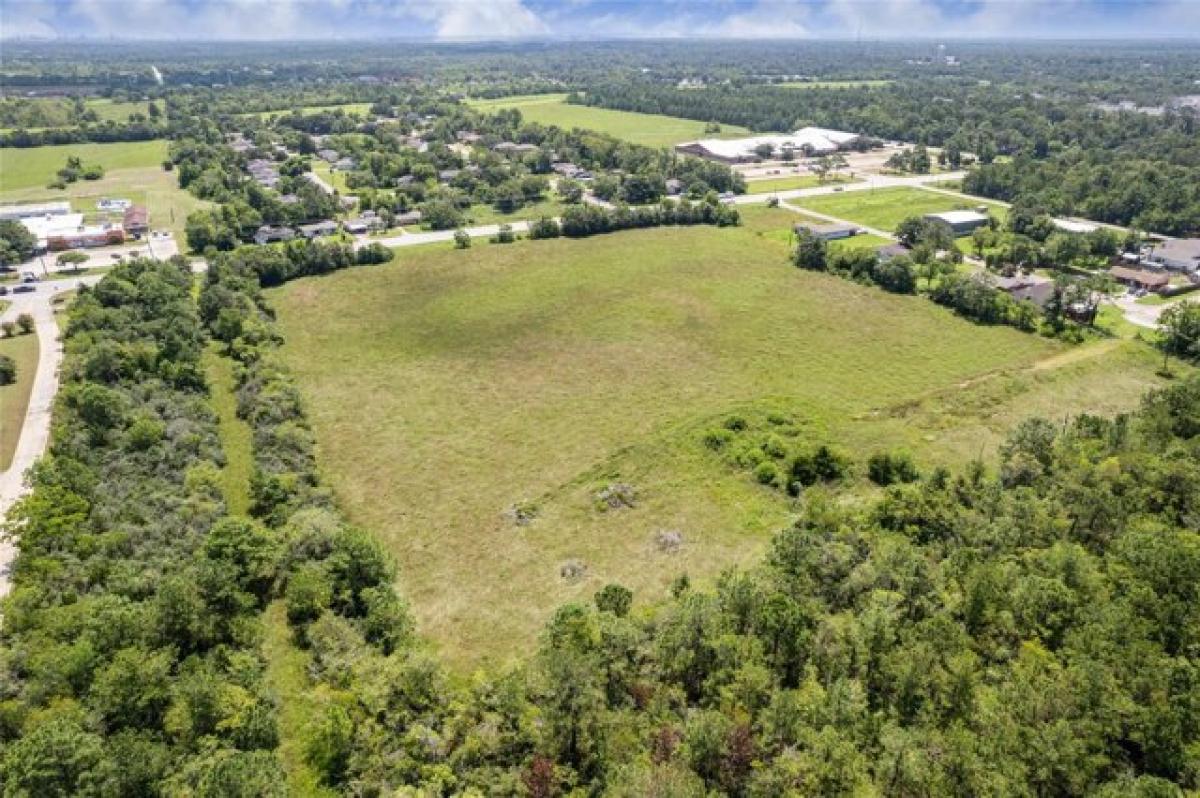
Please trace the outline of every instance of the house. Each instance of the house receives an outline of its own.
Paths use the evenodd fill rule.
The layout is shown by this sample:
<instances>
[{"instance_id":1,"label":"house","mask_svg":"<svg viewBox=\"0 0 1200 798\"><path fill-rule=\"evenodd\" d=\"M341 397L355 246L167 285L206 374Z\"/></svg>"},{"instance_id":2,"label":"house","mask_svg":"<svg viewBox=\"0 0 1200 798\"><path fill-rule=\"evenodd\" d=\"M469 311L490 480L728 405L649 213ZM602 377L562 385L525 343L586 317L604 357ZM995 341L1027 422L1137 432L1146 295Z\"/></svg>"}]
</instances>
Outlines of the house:
<instances>
[{"instance_id":1,"label":"house","mask_svg":"<svg viewBox=\"0 0 1200 798\"><path fill-rule=\"evenodd\" d=\"M293 205L299 203L300 199L297 195L288 193L280 196L280 203L287 205Z\"/></svg>"},{"instance_id":2,"label":"house","mask_svg":"<svg viewBox=\"0 0 1200 798\"><path fill-rule=\"evenodd\" d=\"M357 168L357 164L356 160L350 157L344 157L333 163L333 168L339 171L351 171Z\"/></svg>"},{"instance_id":3,"label":"house","mask_svg":"<svg viewBox=\"0 0 1200 798\"><path fill-rule=\"evenodd\" d=\"M466 144L473 144L480 141L482 137L481 135L472 131L460 130L456 132L456 138L458 142Z\"/></svg>"},{"instance_id":4,"label":"house","mask_svg":"<svg viewBox=\"0 0 1200 798\"><path fill-rule=\"evenodd\" d=\"M24 217L17 220L36 238L36 250L41 251L58 251L77 248L95 247L123 243L125 239L125 230L119 225L108 223L85 226L82 213L70 213L61 215L49 214L39 217Z\"/></svg>"},{"instance_id":5,"label":"house","mask_svg":"<svg viewBox=\"0 0 1200 798\"><path fill-rule=\"evenodd\" d=\"M148 216L148 210L143 206L130 206L124 211L122 227L127 234L139 237L149 231Z\"/></svg>"},{"instance_id":6,"label":"house","mask_svg":"<svg viewBox=\"0 0 1200 798\"><path fill-rule=\"evenodd\" d=\"M422 215L420 211L414 210L395 214L394 219L394 224L398 226L406 226L418 224L422 221Z\"/></svg>"},{"instance_id":7,"label":"house","mask_svg":"<svg viewBox=\"0 0 1200 798\"><path fill-rule=\"evenodd\" d=\"M878 247L876 250L876 256L880 261L885 262L897 257L908 257L911 253L910 249L902 244L898 243L893 243Z\"/></svg>"},{"instance_id":8,"label":"house","mask_svg":"<svg viewBox=\"0 0 1200 798\"><path fill-rule=\"evenodd\" d=\"M1136 269L1118 265L1110 268L1110 275L1120 283L1134 288L1150 291L1156 291L1164 288L1170 283L1170 277L1167 273Z\"/></svg>"},{"instance_id":9,"label":"house","mask_svg":"<svg viewBox=\"0 0 1200 798\"><path fill-rule=\"evenodd\" d=\"M956 237L967 235L976 229L987 225L990 218L987 214L968 210L954 210L945 212L925 214L922 219L941 222L949 226Z\"/></svg>"},{"instance_id":10,"label":"house","mask_svg":"<svg viewBox=\"0 0 1200 798\"><path fill-rule=\"evenodd\" d=\"M1174 239L1155 244L1149 258L1153 262L1167 269L1185 272L1195 272L1200 271L1200 238L1188 238L1184 239Z\"/></svg>"},{"instance_id":11,"label":"house","mask_svg":"<svg viewBox=\"0 0 1200 798\"><path fill-rule=\"evenodd\" d=\"M332 235L338 231L338 226L336 222L328 220L318 222L309 224L303 224L299 226L299 232L305 238L310 239L314 239L318 237Z\"/></svg>"},{"instance_id":12,"label":"house","mask_svg":"<svg viewBox=\"0 0 1200 798\"><path fill-rule=\"evenodd\" d=\"M317 155L323 160L329 163L335 163L341 157L339 152L335 150L326 148L327 149L321 149L317 151Z\"/></svg>"},{"instance_id":13,"label":"house","mask_svg":"<svg viewBox=\"0 0 1200 798\"><path fill-rule=\"evenodd\" d=\"M275 226L263 225L254 233L254 242L261 245L275 242L288 241L292 240L295 236L295 231L289 227L283 226Z\"/></svg>"},{"instance_id":14,"label":"house","mask_svg":"<svg viewBox=\"0 0 1200 798\"><path fill-rule=\"evenodd\" d=\"M450 182L460 174L460 170L456 169L446 169L438 172L438 180L441 182Z\"/></svg>"},{"instance_id":15,"label":"house","mask_svg":"<svg viewBox=\"0 0 1200 798\"><path fill-rule=\"evenodd\" d=\"M676 178L670 178L665 181L666 190L668 195L673 196L677 196L683 193L684 187L683 182Z\"/></svg>"},{"instance_id":16,"label":"house","mask_svg":"<svg viewBox=\"0 0 1200 798\"><path fill-rule=\"evenodd\" d=\"M1054 296L1056 288L1055 283L1051 281L1042 281L1021 284L1005 290L1015 301L1028 301L1040 308L1044 308Z\"/></svg>"},{"instance_id":17,"label":"house","mask_svg":"<svg viewBox=\"0 0 1200 798\"><path fill-rule=\"evenodd\" d=\"M407 186L411 185L416 182L416 178L412 175L403 175L396 180L396 186Z\"/></svg>"},{"instance_id":18,"label":"house","mask_svg":"<svg viewBox=\"0 0 1200 798\"><path fill-rule=\"evenodd\" d=\"M572 178L581 170L579 166L571 162L558 161L551 163L551 169L556 173L565 177Z\"/></svg>"},{"instance_id":19,"label":"house","mask_svg":"<svg viewBox=\"0 0 1200 798\"><path fill-rule=\"evenodd\" d=\"M858 229L851 225L839 223L800 223L793 226L796 234L808 233L824 241L849 238L857 234Z\"/></svg>"},{"instance_id":20,"label":"house","mask_svg":"<svg viewBox=\"0 0 1200 798\"><path fill-rule=\"evenodd\" d=\"M363 214L356 218L348 220L342 225L347 232L354 234L364 234L376 230L381 230L385 228L384 220L379 217L372 211L365 211Z\"/></svg>"}]
</instances>

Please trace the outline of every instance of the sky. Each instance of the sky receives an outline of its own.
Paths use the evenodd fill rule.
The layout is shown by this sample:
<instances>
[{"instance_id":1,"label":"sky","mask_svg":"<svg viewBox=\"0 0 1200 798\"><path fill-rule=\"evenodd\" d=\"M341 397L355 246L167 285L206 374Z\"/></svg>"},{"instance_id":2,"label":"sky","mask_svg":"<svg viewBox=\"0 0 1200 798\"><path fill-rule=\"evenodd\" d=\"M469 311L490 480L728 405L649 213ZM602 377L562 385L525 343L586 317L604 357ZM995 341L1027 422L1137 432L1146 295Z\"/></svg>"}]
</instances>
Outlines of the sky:
<instances>
[{"instance_id":1,"label":"sky","mask_svg":"<svg viewBox=\"0 0 1200 798\"><path fill-rule=\"evenodd\" d=\"M221 40L411 38L450 42L532 39L689 38L734 38L738 39L1065 38L1200 37L1200 0L0 0L0 38L48 38L217 39Z\"/></svg>"}]
</instances>

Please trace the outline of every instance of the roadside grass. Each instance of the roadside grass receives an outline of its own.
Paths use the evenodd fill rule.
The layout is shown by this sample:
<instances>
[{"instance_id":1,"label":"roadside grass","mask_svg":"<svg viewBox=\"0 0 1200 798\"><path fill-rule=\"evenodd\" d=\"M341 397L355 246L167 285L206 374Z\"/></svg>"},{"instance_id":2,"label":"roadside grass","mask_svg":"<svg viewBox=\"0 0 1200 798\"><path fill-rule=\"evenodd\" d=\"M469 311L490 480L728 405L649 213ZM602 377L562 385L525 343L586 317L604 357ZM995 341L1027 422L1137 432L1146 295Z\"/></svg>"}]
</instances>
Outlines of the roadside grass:
<instances>
[{"instance_id":1,"label":"roadside grass","mask_svg":"<svg viewBox=\"0 0 1200 798\"><path fill-rule=\"evenodd\" d=\"M45 186L55 179L57 171L65 166L68 156L79 156L85 165L100 164L106 171L158 166L167 156L167 140L159 139L145 142L87 143L21 148L8 147L0 148L0 193L37 187L45 191ZM79 183L97 182L80 180Z\"/></svg>"},{"instance_id":2,"label":"roadside grass","mask_svg":"<svg viewBox=\"0 0 1200 798\"><path fill-rule=\"evenodd\" d=\"M1102 331L1115 337L1124 338L1135 338L1141 333L1152 335L1152 331L1129 322L1122 311L1118 306L1110 304L1102 304L1095 320L1095 326Z\"/></svg>"},{"instance_id":3,"label":"roadside grass","mask_svg":"<svg viewBox=\"0 0 1200 798\"><path fill-rule=\"evenodd\" d=\"M789 266L787 242L775 237L796 215L765 207L746 213L741 229L671 228L627 232L583 240L528 241L504 247L399 249L392 264L298 281L268 292L286 339L282 355L295 371L311 414L326 479L353 521L376 533L399 559L401 590L411 599L422 630L459 669L508 659L529 646L554 608L616 580L635 590L639 602L658 601L681 572L704 583L729 567L752 563L796 508L779 492L761 487L700 444L703 433L733 412L794 418L804 444L834 443L861 463L878 448L909 448L923 465L961 463L990 448L1012 418L1043 407L1057 417L1074 409L1130 407L1153 377L1153 364L1133 355L1114 364L1118 380L1101 354L1034 373L1032 366L1072 350L1059 343L1006 328L972 325L921 297L902 297ZM640 494L636 509L598 512L593 494L612 481L630 482ZM505 519L505 509L528 499L540 507L538 520L522 528ZM674 554L658 551L654 536L663 529L680 529L686 543ZM572 557L587 563L587 577L572 583L560 577L559 566Z\"/></svg>"},{"instance_id":4,"label":"roadside grass","mask_svg":"<svg viewBox=\"0 0 1200 798\"><path fill-rule=\"evenodd\" d=\"M781 88L798 89L833 89L856 88L876 88L893 84L894 80L884 79L865 79L863 80L834 80L812 81L791 81L776 84L772 84Z\"/></svg>"},{"instance_id":5,"label":"roadside grass","mask_svg":"<svg viewBox=\"0 0 1200 798\"><path fill-rule=\"evenodd\" d=\"M771 178L759 180L748 180L746 184L747 194L760 194L797 189L814 187L822 185L833 185L857 182L846 176L831 176L822 183L816 175L806 174L775 178Z\"/></svg>"},{"instance_id":6,"label":"roadside grass","mask_svg":"<svg viewBox=\"0 0 1200 798\"><path fill-rule=\"evenodd\" d=\"M792 199L790 203L848 221L855 222L886 231L893 231L901 221L907 217L958 209L973 209L980 205L987 205L994 216L1002 222L1007 218L1007 207L980 199L955 197L914 187L905 186Z\"/></svg>"},{"instance_id":7,"label":"roadside grass","mask_svg":"<svg viewBox=\"0 0 1200 798\"><path fill-rule=\"evenodd\" d=\"M517 221L534 221L543 216L558 217L562 215L565 206L562 202L549 197L522 207L511 213L504 213L498 210L494 206L486 204L474 204L465 212L468 226L511 223Z\"/></svg>"},{"instance_id":8,"label":"roadside grass","mask_svg":"<svg viewBox=\"0 0 1200 798\"><path fill-rule=\"evenodd\" d=\"M212 205L179 188L175 171L165 172L156 161L151 165L108 170L102 179L95 181L78 181L67 186L65 190L47 189L42 183L22 188L6 188L0 192L0 203L69 200L74 211L98 215L95 202L103 197L124 198L145 206L149 212L150 222L152 229L168 229L173 233L181 251L186 249L185 231L187 214ZM65 153L61 163L55 161L51 174L65 162ZM0 148L0 157L12 150Z\"/></svg>"},{"instance_id":9,"label":"roadside grass","mask_svg":"<svg viewBox=\"0 0 1200 798\"><path fill-rule=\"evenodd\" d=\"M520 111L525 121L557 126L566 129L579 128L597 131L637 144L654 147L663 147L700 138L733 138L750 135L748 128L724 124L718 134L705 134L706 122L662 115L621 111L566 103L566 93L558 94L528 95L482 100L468 100L466 104L486 113L514 108Z\"/></svg>"},{"instance_id":10,"label":"roadside grass","mask_svg":"<svg viewBox=\"0 0 1200 798\"><path fill-rule=\"evenodd\" d=\"M232 360L221 355L217 344L211 343L203 356L210 389L210 403L218 419L218 433L226 461L221 473L223 493L229 514L244 515L249 511L249 488L253 467L252 432L248 424L237 416L236 388Z\"/></svg>"},{"instance_id":11,"label":"roadside grass","mask_svg":"<svg viewBox=\"0 0 1200 798\"><path fill-rule=\"evenodd\" d=\"M35 376L39 354L39 342L36 332L9 338L0 338L0 354L7 355L15 361L17 370L16 381L10 385L0 386L0 471L8 469L11 464L24 422Z\"/></svg>"},{"instance_id":12,"label":"roadside grass","mask_svg":"<svg viewBox=\"0 0 1200 798\"><path fill-rule=\"evenodd\" d=\"M828 248L831 252L851 250L874 249L894 242L893 240L870 234L862 234L843 239L835 240L828 242Z\"/></svg>"}]
</instances>

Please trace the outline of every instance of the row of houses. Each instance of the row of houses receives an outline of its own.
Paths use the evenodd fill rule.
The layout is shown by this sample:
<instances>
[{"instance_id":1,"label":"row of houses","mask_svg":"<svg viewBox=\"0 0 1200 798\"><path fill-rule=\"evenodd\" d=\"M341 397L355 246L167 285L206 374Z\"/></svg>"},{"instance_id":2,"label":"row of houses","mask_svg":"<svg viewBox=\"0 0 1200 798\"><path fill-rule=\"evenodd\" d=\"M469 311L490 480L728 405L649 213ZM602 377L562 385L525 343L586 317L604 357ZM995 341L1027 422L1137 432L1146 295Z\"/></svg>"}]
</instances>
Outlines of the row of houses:
<instances>
[{"instance_id":1,"label":"row of houses","mask_svg":"<svg viewBox=\"0 0 1200 798\"><path fill-rule=\"evenodd\" d=\"M383 218L369 210L340 224L332 219L293 227L281 225L262 225L255 233L253 238L256 244L265 244L290 241L297 238L312 239L333 235L342 229L351 234L364 234L385 229L387 225ZM421 223L422 217L420 211L410 211L394 215L392 223L397 226L407 226Z\"/></svg>"},{"instance_id":2,"label":"row of houses","mask_svg":"<svg viewBox=\"0 0 1200 798\"><path fill-rule=\"evenodd\" d=\"M247 165L247 170L253 179L261 185L267 188L274 189L279 182L279 175L278 168L273 161L266 159L251 159Z\"/></svg>"}]
</instances>

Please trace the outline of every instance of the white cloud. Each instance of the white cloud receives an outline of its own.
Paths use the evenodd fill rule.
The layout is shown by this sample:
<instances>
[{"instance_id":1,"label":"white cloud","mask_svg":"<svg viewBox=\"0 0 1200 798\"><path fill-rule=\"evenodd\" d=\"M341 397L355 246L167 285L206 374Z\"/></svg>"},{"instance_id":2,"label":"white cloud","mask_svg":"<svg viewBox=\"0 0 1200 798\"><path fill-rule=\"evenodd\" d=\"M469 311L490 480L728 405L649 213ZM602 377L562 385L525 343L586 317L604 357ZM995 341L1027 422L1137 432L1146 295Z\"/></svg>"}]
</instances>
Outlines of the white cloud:
<instances>
[{"instance_id":1,"label":"white cloud","mask_svg":"<svg viewBox=\"0 0 1200 798\"><path fill-rule=\"evenodd\" d=\"M449 41L511 39L545 35L551 32L546 24L520 0L417 0L413 2L402 2L396 9L403 16L410 16L433 24L436 38Z\"/></svg>"},{"instance_id":2,"label":"white cloud","mask_svg":"<svg viewBox=\"0 0 1200 798\"><path fill-rule=\"evenodd\" d=\"M38 0L17 0L13 2L5 2L0 9L0 36L7 38L54 38L57 33L53 25L54 9L51 3Z\"/></svg>"}]
</instances>

